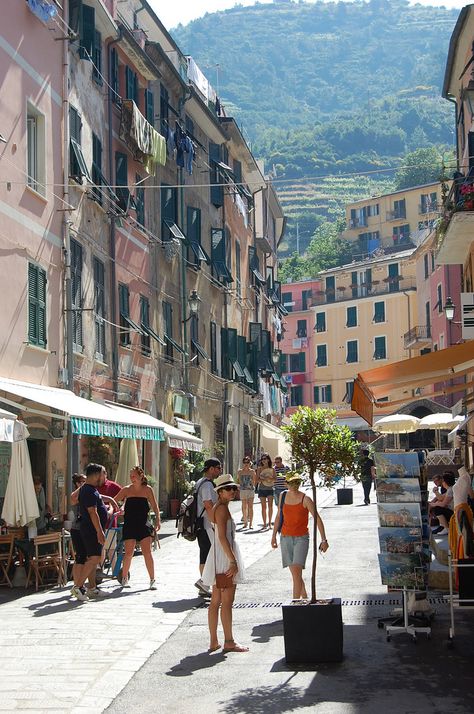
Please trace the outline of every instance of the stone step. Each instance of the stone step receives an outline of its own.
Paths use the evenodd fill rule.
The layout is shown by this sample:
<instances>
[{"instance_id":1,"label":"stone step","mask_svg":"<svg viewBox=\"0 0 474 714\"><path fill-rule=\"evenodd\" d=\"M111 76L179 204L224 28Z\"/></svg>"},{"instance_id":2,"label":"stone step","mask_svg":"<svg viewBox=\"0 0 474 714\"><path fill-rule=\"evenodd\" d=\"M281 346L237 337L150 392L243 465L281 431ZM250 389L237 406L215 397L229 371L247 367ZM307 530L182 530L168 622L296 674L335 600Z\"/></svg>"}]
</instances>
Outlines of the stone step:
<instances>
[{"instance_id":1,"label":"stone step","mask_svg":"<svg viewBox=\"0 0 474 714\"><path fill-rule=\"evenodd\" d=\"M448 543L448 535L440 536L431 534L430 541L430 547L432 552L436 559L439 563L448 566L448 552L449 548Z\"/></svg>"},{"instance_id":2,"label":"stone step","mask_svg":"<svg viewBox=\"0 0 474 714\"><path fill-rule=\"evenodd\" d=\"M430 589L437 590L444 590L449 591L449 570L447 566L434 559L433 558L430 568L428 580L428 585Z\"/></svg>"}]
</instances>

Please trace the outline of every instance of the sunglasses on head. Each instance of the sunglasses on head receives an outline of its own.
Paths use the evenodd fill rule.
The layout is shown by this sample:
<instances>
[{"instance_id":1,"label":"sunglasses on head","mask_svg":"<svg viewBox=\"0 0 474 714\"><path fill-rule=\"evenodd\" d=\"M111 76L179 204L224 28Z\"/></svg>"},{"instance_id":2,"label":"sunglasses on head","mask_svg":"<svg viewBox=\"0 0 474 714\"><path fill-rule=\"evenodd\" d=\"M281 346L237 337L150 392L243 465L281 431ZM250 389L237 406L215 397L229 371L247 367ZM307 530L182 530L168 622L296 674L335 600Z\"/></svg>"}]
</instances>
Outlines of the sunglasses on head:
<instances>
[{"instance_id":1,"label":"sunglasses on head","mask_svg":"<svg viewBox=\"0 0 474 714\"><path fill-rule=\"evenodd\" d=\"M237 491L237 487L232 485L228 485L230 486L226 486L222 487L222 490L229 491Z\"/></svg>"}]
</instances>

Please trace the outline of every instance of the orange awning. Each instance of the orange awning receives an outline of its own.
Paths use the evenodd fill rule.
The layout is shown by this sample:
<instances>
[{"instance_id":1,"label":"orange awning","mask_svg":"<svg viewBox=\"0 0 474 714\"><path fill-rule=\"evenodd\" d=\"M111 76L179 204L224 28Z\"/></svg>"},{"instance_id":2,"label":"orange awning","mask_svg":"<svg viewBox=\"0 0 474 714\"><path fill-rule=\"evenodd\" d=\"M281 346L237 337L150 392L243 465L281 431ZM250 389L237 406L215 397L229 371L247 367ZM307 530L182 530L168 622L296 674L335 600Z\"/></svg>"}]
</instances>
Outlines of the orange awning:
<instances>
[{"instance_id":1,"label":"orange awning","mask_svg":"<svg viewBox=\"0 0 474 714\"><path fill-rule=\"evenodd\" d=\"M351 405L352 409L367 421L369 425L373 425L374 406L387 407L387 402L381 402L377 405L377 398L386 396L396 390L406 389L410 391L422 386L449 381L455 377L459 377L474 371L474 341L469 341L448 348L420 356L393 363L358 374L354 384L354 389ZM458 391L462 391L462 385L458 385ZM410 401L409 396L406 401Z\"/></svg>"}]
</instances>

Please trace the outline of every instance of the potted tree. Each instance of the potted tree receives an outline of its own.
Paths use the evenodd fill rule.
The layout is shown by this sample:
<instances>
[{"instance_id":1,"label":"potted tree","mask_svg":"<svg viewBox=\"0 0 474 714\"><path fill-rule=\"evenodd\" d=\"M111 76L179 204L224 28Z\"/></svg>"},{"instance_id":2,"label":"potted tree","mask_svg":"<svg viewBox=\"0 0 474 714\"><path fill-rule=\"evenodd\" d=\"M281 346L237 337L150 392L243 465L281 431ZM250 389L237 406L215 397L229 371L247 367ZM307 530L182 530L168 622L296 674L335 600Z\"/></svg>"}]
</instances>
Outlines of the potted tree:
<instances>
[{"instance_id":1,"label":"potted tree","mask_svg":"<svg viewBox=\"0 0 474 714\"><path fill-rule=\"evenodd\" d=\"M348 427L336 425L336 411L320 408L301 407L291 416L290 424L282 428L291 447L294 460L302 465L309 474L313 500L317 509L317 498L316 475L320 481L320 485L333 486L340 469L349 471L358 460L358 445ZM311 574L311 601L304 605L283 605L283 613L285 652L286 661L293 663L311 663L335 661L341 661L343 638L341 600L337 598L318 602L316 594L317 542L317 520L313 519L312 565Z\"/></svg>"},{"instance_id":2,"label":"potted tree","mask_svg":"<svg viewBox=\"0 0 474 714\"><path fill-rule=\"evenodd\" d=\"M338 480L339 484L342 481L343 486L337 488L336 492L337 496L337 505L351 505L353 502L353 489L350 484L354 481L360 481L360 476L359 461L356 462L348 466L344 466L341 464L337 464Z\"/></svg>"}]
</instances>

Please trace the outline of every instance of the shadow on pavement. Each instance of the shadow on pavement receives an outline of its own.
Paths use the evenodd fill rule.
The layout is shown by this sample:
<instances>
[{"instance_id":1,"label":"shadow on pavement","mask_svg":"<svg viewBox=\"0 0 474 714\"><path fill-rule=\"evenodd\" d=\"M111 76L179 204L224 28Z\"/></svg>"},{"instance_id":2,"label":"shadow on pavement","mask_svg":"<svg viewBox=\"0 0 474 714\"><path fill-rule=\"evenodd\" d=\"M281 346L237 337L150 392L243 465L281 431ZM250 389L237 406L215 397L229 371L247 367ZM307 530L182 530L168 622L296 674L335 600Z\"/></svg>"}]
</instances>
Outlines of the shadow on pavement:
<instances>
[{"instance_id":1,"label":"shadow on pavement","mask_svg":"<svg viewBox=\"0 0 474 714\"><path fill-rule=\"evenodd\" d=\"M283 636L283 622L280 618L279 620L272 622L254 626L251 635L255 642L262 643L270 642L270 637Z\"/></svg>"},{"instance_id":2,"label":"shadow on pavement","mask_svg":"<svg viewBox=\"0 0 474 714\"><path fill-rule=\"evenodd\" d=\"M304 701L305 691L303 688L296 688L289 686L290 681L296 675L292 674L284 684L280 684L274 687L269 686L265 687L243 689L239 693L232 696L229 700L219 702L220 706L219 711L226 712L226 714L281 714L294 711Z\"/></svg>"},{"instance_id":3,"label":"shadow on pavement","mask_svg":"<svg viewBox=\"0 0 474 714\"><path fill-rule=\"evenodd\" d=\"M183 677L192 676L196 671L207 669L214 666L219 663L223 662L228 658L221 651L211 654L204 652L197 654L199 655L188 656L182 659L178 664L174 665L171 669L166 672L166 676Z\"/></svg>"},{"instance_id":4,"label":"shadow on pavement","mask_svg":"<svg viewBox=\"0 0 474 714\"><path fill-rule=\"evenodd\" d=\"M173 601L162 601L153 603L153 607L161 609L167 613L177 613L194 610L195 609L202 608L204 604L201 598L197 597L189 599L184 599Z\"/></svg>"}]
</instances>

